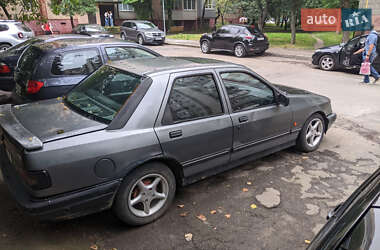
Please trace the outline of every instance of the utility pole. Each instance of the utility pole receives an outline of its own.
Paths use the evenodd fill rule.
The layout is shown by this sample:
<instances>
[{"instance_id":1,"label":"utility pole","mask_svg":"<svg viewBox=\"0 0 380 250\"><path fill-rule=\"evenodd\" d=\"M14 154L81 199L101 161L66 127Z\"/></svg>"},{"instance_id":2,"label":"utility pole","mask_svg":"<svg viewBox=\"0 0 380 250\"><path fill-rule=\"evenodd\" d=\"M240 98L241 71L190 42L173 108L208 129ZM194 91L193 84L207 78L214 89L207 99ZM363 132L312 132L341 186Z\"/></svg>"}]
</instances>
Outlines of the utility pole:
<instances>
[{"instance_id":1,"label":"utility pole","mask_svg":"<svg viewBox=\"0 0 380 250\"><path fill-rule=\"evenodd\" d=\"M165 13L165 6L164 1L166 0L162 0L162 8L163 22L163 27L165 38L166 36L166 23L164 22L166 22L165 18L166 20Z\"/></svg>"}]
</instances>

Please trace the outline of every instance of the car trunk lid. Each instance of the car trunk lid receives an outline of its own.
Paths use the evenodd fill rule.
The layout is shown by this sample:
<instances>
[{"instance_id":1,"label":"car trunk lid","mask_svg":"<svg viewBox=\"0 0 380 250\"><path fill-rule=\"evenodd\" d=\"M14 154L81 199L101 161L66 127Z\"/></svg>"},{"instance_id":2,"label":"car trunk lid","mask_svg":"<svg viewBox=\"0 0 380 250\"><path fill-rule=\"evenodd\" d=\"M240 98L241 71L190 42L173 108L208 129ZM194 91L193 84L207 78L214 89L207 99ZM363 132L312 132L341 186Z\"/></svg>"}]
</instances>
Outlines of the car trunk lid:
<instances>
[{"instance_id":1,"label":"car trunk lid","mask_svg":"<svg viewBox=\"0 0 380 250\"><path fill-rule=\"evenodd\" d=\"M44 101L38 102L15 106L6 105L0 106L0 125L6 133L10 135L20 146L27 150L36 150L41 149L44 143L52 141L75 136L105 129L107 125L87 118L70 109L62 100L62 98L57 98Z\"/></svg>"}]
</instances>

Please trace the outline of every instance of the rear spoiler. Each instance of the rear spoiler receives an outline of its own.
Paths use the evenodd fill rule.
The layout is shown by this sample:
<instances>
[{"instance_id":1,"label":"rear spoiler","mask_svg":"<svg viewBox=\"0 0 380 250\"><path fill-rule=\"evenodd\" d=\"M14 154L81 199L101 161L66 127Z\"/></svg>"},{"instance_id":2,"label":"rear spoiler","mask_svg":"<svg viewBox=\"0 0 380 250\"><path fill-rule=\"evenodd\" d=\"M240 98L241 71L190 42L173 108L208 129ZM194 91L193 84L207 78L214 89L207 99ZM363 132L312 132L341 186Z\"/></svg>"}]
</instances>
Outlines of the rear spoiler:
<instances>
[{"instance_id":1,"label":"rear spoiler","mask_svg":"<svg viewBox=\"0 0 380 250\"><path fill-rule=\"evenodd\" d=\"M31 132L24 127L22 125L17 119L13 113L11 104L7 104L5 105L0 105L0 125L1 129L20 145L22 147L26 150L29 151L35 150L42 149L43 145L42 141L31 133Z\"/></svg>"}]
</instances>

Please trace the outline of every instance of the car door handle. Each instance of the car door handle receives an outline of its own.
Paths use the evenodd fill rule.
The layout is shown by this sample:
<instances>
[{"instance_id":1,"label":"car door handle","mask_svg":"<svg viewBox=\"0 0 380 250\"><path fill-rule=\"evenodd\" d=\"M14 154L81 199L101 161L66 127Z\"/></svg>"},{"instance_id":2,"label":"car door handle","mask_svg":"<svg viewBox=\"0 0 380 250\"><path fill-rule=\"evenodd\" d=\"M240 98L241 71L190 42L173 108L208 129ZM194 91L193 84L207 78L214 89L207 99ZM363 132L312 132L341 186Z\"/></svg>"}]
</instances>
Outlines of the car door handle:
<instances>
[{"instance_id":1,"label":"car door handle","mask_svg":"<svg viewBox=\"0 0 380 250\"><path fill-rule=\"evenodd\" d=\"M181 137L182 135L182 130L177 130L169 132L169 136L170 138L174 138Z\"/></svg>"},{"instance_id":2,"label":"car door handle","mask_svg":"<svg viewBox=\"0 0 380 250\"><path fill-rule=\"evenodd\" d=\"M243 123L248 121L248 117L246 116L241 116L243 117L239 117L239 119L238 119L240 123Z\"/></svg>"}]
</instances>

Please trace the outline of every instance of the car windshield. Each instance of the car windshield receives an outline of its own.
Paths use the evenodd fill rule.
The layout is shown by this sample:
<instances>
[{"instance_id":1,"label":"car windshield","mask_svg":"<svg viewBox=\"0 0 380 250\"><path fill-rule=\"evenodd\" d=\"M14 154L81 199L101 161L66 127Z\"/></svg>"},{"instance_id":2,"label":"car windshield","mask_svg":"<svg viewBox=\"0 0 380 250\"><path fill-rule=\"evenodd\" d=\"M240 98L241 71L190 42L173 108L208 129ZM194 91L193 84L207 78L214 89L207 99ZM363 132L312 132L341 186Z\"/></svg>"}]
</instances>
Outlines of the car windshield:
<instances>
[{"instance_id":1,"label":"car windshield","mask_svg":"<svg viewBox=\"0 0 380 250\"><path fill-rule=\"evenodd\" d=\"M106 31L102 26L98 25L87 25L89 26L85 26L86 31L91 32L106 32Z\"/></svg>"},{"instance_id":2,"label":"car windshield","mask_svg":"<svg viewBox=\"0 0 380 250\"><path fill-rule=\"evenodd\" d=\"M75 110L93 119L106 123L110 123L126 101L131 97L140 84L142 76L127 72L108 66L104 66L87 78L82 83L76 87L67 95L66 102Z\"/></svg>"},{"instance_id":3,"label":"car windshield","mask_svg":"<svg viewBox=\"0 0 380 250\"><path fill-rule=\"evenodd\" d=\"M142 23L137 23L137 27L140 29L149 29L156 28L156 26L152 23L148 22L144 22Z\"/></svg>"}]
</instances>

